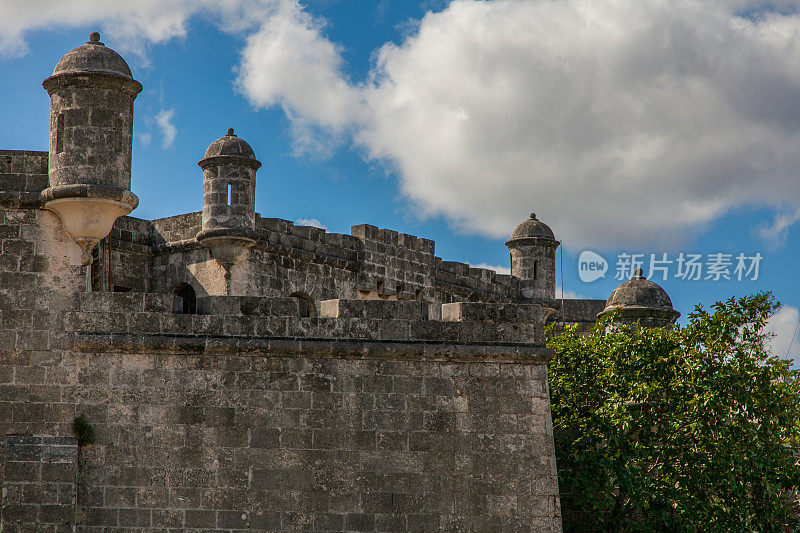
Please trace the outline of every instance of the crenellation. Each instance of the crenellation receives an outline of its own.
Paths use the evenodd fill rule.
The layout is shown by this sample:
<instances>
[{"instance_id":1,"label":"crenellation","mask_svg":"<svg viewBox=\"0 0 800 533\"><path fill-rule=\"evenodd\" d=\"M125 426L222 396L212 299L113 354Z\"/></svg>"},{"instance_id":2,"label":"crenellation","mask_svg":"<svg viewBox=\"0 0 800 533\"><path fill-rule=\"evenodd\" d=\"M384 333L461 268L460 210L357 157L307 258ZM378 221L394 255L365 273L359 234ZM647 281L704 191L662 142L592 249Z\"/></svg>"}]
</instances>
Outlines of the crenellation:
<instances>
[{"instance_id":1,"label":"crenellation","mask_svg":"<svg viewBox=\"0 0 800 533\"><path fill-rule=\"evenodd\" d=\"M358 259L358 252L352 249L335 247L312 241L303 240L299 237L295 237L294 246L285 243L291 238L286 238L282 244L278 238L261 240L255 244L255 249L260 249L268 253L283 255L307 263L327 264L334 267L353 271L359 269Z\"/></svg>"},{"instance_id":2,"label":"crenellation","mask_svg":"<svg viewBox=\"0 0 800 533\"><path fill-rule=\"evenodd\" d=\"M355 286L366 297L432 301L437 299L436 292L443 292L461 298L488 301L512 301L517 287L514 276L496 274L492 270L472 268L468 264L445 261L430 257L434 246L432 241L390 231L382 233L374 226L364 225L355 227L355 234L375 236L362 242L358 237L329 233L317 228L296 226L291 221L258 218L259 238L254 249L268 253L288 256L305 263L329 265L335 268L360 272ZM159 253L182 254L167 261L172 264L193 249L202 256L202 250L192 236L199 228L199 212L153 221L150 229L151 253L155 262L160 264ZM145 221L136 222L136 228L122 229L130 226L129 217L121 217L111 233L112 248L121 252L143 254L145 250L115 243L127 241L131 236L140 243L144 240ZM163 275L162 269L156 268L150 276ZM170 278L175 280L173 284L187 279L177 279L174 272Z\"/></svg>"},{"instance_id":3,"label":"crenellation","mask_svg":"<svg viewBox=\"0 0 800 533\"><path fill-rule=\"evenodd\" d=\"M434 254L434 241L429 240L387 229L383 229L367 224L360 224L351 227L351 235L359 239L370 250L385 253L385 248L379 245L385 244L419 252L423 254L430 255Z\"/></svg>"},{"instance_id":4,"label":"crenellation","mask_svg":"<svg viewBox=\"0 0 800 533\"><path fill-rule=\"evenodd\" d=\"M396 231L381 228L377 230L375 239L382 242L396 246L398 245L398 232Z\"/></svg>"},{"instance_id":5,"label":"crenellation","mask_svg":"<svg viewBox=\"0 0 800 533\"><path fill-rule=\"evenodd\" d=\"M368 240L376 240L378 233L378 227L367 224L360 224L351 226L351 235L357 238L363 242L365 242Z\"/></svg>"},{"instance_id":6,"label":"crenellation","mask_svg":"<svg viewBox=\"0 0 800 533\"><path fill-rule=\"evenodd\" d=\"M323 229L311 226L303 226L293 225L291 229L292 229L292 233L304 239L316 242L321 242L324 238L324 234L327 232Z\"/></svg>"}]
</instances>

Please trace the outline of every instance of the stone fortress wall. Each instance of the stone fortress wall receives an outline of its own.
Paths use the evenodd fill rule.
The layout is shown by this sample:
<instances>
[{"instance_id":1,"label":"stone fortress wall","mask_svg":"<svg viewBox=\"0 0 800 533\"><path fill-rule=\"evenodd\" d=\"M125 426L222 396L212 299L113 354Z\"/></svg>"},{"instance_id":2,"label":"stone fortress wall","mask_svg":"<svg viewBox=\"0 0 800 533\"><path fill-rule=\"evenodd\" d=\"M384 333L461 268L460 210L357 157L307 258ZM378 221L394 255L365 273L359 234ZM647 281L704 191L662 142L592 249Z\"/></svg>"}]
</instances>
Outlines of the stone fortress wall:
<instances>
[{"instance_id":1,"label":"stone fortress wall","mask_svg":"<svg viewBox=\"0 0 800 533\"><path fill-rule=\"evenodd\" d=\"M444 304L442 320L431 320L426 302L334 299L321 302L317 317L301 317L301 300L288 297L199 296L196 314L173 313L173 294L133 292L85 292L83 266L70 265L69 240L54 215L41 209L1 209L0 324L0 432L4 436L1 515L4 531L149 531L395 531L474 530L559 531L560 524L547 384L542 314L537 304L488 304L468 302ZM96 443L78 447L72 434L72 420L83 413L95 430Z\"/></svg>"},{"instance_id":2,"label":"stone fortress wall","mask_svg":"<svg viewBox=\"0 0 800 533\"><path fill-rule=\"evenodd\" d=\"M597 314L620 307L639 319L654 305L654 321L675 320L667 293L638 274L605 301L555 299L555 251L559 244L550 228L532 215L514 230L509 241L511 276L435 257L435 242L362 223L345 236L256 214L257 161L251 147L231 131L211 144L202 161L203 211L150 221L127 216L139 201L129 188L132 102L141 89L123 59L92 34L89 42L67 53L44 83L52 101L50 152L0 150L0 527L1 531L561 531L561 522L546 365L551 353L545 346L545 323L591 327ZM94 430L94 442L78 441L72 423L81 414Z\"/></svg>"}]
</instances>

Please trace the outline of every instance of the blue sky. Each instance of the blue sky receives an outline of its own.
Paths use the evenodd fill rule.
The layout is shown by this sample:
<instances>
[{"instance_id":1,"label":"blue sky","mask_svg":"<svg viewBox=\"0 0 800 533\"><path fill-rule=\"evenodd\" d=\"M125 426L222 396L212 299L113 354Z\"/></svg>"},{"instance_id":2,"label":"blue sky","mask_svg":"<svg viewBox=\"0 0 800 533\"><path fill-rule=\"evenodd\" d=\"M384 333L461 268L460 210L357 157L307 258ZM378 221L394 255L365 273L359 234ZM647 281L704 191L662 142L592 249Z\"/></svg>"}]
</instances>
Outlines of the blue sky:
<instances>
[{"instance_id":1,"label":"blue sky","mask_svg":"<svg viewBox=\"0 0 800 533\"><path fill-rule=\"evenodd\" d=\"M769 289L786 307L775 321L776 351L785 353L797 326L800 286L796 280L800 202L800 20L796 2L694 2L618 1L360 2L348 0L232 0L226 3L184 0L88 3L72 0L25 3L0 0L0 111L4 119L0 148L46 150L49 100L41 85L62 54L87 40L90 31L100 30L103 42L123 54L144 89L135 104L132 189L142 201L133 216L150 219L201 209L201 173L196 164L209 144L231 127L252 145L263 166L258 173L256 209L262 216L320 223L330 231L349 233L350 224L367 223L433 239L443 259L508 268L505 237L534 210L563 242L563 283L566 294L605 299L617 284L614 267L619 253L665 254L674 261L680 253L731 254L762 255L758 280L676 280L676 264L670 265L668 281L658 280L684 315L696 304ZM578 254L588 248L610 262L606 277L587 284L578 277ZM800 341L795 339L791 355L800 355Z\"/></svg>"}]
</instances>

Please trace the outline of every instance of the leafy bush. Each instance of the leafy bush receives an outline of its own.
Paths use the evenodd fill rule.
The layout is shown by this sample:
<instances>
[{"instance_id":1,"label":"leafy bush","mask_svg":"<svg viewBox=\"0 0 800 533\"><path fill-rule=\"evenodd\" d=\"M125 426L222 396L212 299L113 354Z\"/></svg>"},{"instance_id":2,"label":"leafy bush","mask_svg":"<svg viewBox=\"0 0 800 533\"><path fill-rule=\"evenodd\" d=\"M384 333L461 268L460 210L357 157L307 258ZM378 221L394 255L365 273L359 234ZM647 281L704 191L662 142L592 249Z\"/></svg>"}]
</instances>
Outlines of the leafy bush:
<instances>
[{"instance_id":1,"label":"leafy bush","mask_svg":"<svg viewBox=\"0 0 800 533\"><path fill-rule=\"evenodd\" d=\"M556 354L549 367L556 448L565 531L790 531L800 526L797 491L800 486L800 372L790 369L791 362L771 355L766 345L770 335L763 330L767 320L778 307L770 293L715 303L710 312L697 305L684 328L649 329L634 325L611 324L615 316L601 321L587 336L570 329L548 340Z\"/></svg>"}]
</instances>

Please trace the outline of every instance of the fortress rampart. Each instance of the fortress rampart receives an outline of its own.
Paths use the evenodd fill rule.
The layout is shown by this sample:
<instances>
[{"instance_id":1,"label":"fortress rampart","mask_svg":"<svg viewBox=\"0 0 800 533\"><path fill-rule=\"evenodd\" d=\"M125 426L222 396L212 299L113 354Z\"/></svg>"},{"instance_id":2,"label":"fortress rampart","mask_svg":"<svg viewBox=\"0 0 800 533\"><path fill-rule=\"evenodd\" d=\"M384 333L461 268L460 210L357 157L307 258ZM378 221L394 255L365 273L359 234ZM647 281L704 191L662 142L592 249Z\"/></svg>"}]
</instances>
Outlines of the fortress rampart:
<instances>
[{"instance_id":1,"label":"fortress rampart","mask_svg":"<svg viewBox=\"0 0 800 533\"><path fill-rule=\"evenodd\" d=\"M84 267L68 264L68 239L51 213L40 210L4 208L0 228L2 256L0 324L0 428L4 437L2 520L7 530L57 530L69 523L81 530L347 531L483 530L558 531L560 527L543 330L544 316L538 304L449 303L440 306L440 319L432 319L428 302L409 300L331 299L320 302L316 317L302 315L302 300L293 297L197 296L195 314L175 313L173 293L88 292L82 289ZM95 444L77 447L71 424L82 413L94 428ZM132 233L119 241L147 249L151 246L135 242L137 219L120 219L114 231ZM354 251L360 241L347 237Z\"/></svg>"},{"instance_id":2,"label":"fortress rampart","mask_svg":"<svg viewBox=\"0 0 800 533\"><path fill-rule=\"evenodd\" d=\"M149 221L127 216L140 201L131 189L133 102L141 88L123 59L100 41L95 31L88 42L66 54L43 84L51 99L49 152L0 150L0 530L49 532L218 531L493 531L559 532L561 523L547 374L546 321L590 327L598 314L622 308L621 317L667 327L677 316L665 291L638 273L607 300L555 300L555 233L533 214L516 227L509 238L510 276L436 257L434 241L366 224L352 226L350 235L336 234L255 213L258 161L251 147L231 129L208 147L197 171L202 211Z\"/></svg>"}]
</instances>

